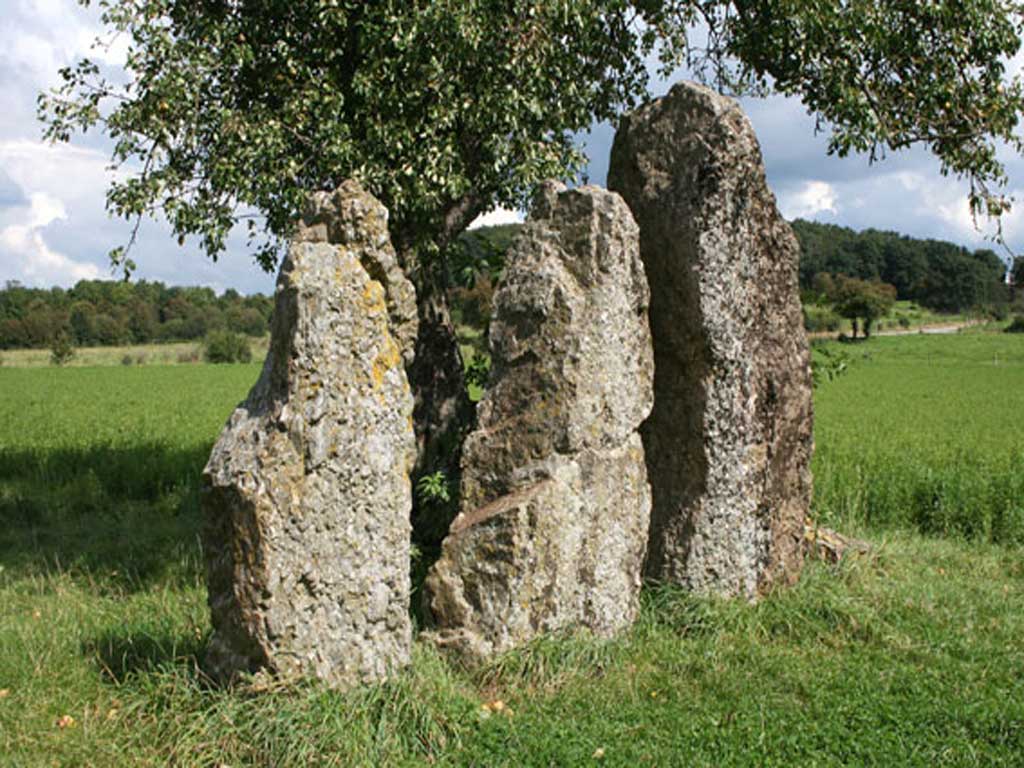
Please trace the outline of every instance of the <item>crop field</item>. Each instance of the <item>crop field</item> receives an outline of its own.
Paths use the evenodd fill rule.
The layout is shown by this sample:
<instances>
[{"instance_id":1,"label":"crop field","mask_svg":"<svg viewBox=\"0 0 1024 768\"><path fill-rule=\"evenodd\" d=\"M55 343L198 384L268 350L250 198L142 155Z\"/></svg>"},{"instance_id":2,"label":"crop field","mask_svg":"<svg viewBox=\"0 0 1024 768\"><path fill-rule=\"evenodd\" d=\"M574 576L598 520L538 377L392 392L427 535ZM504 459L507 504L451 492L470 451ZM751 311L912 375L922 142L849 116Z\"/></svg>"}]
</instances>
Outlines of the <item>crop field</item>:
<instances>
[{"instance_id":1,"label":"crop field","mask_svg":"<svg viewBox=\"0 0 1024 768\"><path fill-rule=\"evenodd\" d=\"M76 347L72 359L65 364L69 367L88 367L118 365L129 366L193 364L203 359L203 340L192 342L178 342L125 346ZM50 349L14 349L0 351L0 365L12 367L40 367L52 365ZM269 335L257 338L247 337L251 346L254 359L259 360L265 357L269 346Z\"/></svg>"},{"instance_id":2,"label":"crop field","mask_svg":"<svg viewBox=\"0 0 1024 768\"><path fill-rule=\"evenodd\" d=\"M1024 430L1020 429L1019 414L1024 413L1024 340L1010 334L963 334L873 339L869 344L827 345L827 349L848 355L849 373L821 386L816 402L815 506L820 519L845 529L901 527L924 533L1009 544L1024 544Z\"/></svg>"},{"instance_id":3,"label":"crop field","mask_svg":"<svg viewBox=\"0 0 1024 768\"><path fill-rule=\"evenodd\" d=\"M998 334L878 338L862 344L826 345L824 355L846 355L846 371L816 391L815 516L819 521L870 540L873 551L835 566L812 561L798 585L753 605L697 598L669 588L647 589L637 627L612 642L570 636L546 639L471 672L453 667L418 643L411 668L386 685L342 694L308 686L249 685L225 691L208 686L199 665L209 629L198 541L198 478L213 438L258 374L258 366L0 367L0 766L570 766L797 765L1020 766L1024 752L1024 470L1024 338Z\"/></svg>"}]
</instances>

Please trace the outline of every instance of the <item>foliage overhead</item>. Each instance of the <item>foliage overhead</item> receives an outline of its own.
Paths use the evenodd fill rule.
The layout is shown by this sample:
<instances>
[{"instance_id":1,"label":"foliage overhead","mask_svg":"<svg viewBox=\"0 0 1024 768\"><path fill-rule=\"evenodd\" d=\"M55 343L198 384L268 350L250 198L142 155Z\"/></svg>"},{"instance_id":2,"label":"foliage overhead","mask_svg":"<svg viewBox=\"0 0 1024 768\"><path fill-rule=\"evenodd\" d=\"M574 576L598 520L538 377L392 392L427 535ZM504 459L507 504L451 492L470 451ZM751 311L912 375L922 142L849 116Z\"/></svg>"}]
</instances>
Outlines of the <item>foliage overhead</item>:
<instances>
[{"instance_id":1,"label":"foliage overhead","mask_svg":"<svg viewBox=\"0 0 1024 768\"><path fill-rule=\"evenodd\" d=\"M831 132L831 152L867 151L874 157L921 142L939 157L943 170L968 178L975 211L999 214L1008 204L998 193L1007 178L995 152L1000 141L1022 149L1014 133L1024 101L1021 81L1007 77L1006 63L1020 48L1021 4L1007 0L842 0L418 0L104 0L99 3L111 34L129 40L126 81L86 59L62 71L63 85L39 98L48 138L68 141L73 133L100 125L114 140L113 161L126 172L107 193L109 210L130 219L163 212L180 240L196 235L211 258L222 252L230 229L246 218L263 267L273 268L280 239L288 235L307 191L332 188L345 178L357 178L390 208L392 235L403 252L443 249L475 216L497 204L522 207L535 184L546 177L578 177L585 161L572 135L599 120L611 120L646 94L649 58L657 53L666 73L685 60L698 75L728 90L774 90L798 96ZM131 262L121 249L112 255L130 270Z\"/></svg>"}]
</instances>

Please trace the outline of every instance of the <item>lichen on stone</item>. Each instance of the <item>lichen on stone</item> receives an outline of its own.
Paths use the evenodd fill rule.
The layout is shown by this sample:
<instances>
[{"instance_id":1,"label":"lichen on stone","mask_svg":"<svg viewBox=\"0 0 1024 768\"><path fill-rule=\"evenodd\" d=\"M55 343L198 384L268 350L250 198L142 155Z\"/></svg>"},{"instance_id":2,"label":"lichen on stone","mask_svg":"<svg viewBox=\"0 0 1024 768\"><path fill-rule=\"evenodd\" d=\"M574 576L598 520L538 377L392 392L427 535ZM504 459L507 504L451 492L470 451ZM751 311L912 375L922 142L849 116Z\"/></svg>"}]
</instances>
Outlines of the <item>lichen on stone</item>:
<instances>
[{"instance_id":1,"label":"lichen on stone","mask_svg":"<svg viewBox=\"0 0 1024 768\"><path fill-rule=\"evenodd\" d=\"M313 212L289 250L278 279L270 351L259 379L246 400L233 413L215 445L203 475L204 543L213 629L206 660L210 675L225 682L260 669L284 678L314 677L338 688L385 679L409 662L411 627L408 613L411 491L408 474L415 457L411 394L404 370L402 339L411 347L405 302L410 300L415 321L415 292L392 260L394 254L378 226L387 219L383 206L353 183L346 183L333 195L320 195L311 204ZM394 268L368 270L366 263Z\"/></svg>"}]
</instances>

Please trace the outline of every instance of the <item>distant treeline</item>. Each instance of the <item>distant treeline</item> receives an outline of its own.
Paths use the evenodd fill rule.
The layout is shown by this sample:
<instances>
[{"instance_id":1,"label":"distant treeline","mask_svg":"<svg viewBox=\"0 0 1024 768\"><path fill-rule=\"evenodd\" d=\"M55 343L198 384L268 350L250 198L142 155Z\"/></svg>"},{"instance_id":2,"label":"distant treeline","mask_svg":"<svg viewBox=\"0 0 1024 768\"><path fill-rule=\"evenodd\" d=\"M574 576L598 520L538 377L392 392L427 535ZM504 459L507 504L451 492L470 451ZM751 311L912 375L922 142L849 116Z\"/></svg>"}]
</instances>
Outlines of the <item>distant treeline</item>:
<instances>
[{"instance_id":1,"label":"distant treeline","mask_svg":"<svg viewBox=\"0 0 1024 768\"><path fill-rule=\"evenodd\" d=\"M899 299L911 300L938 312L962 312L1004 303L1010 298L1005 280L1008 265L991 249L972 250L944 241L913 238L895 233L870 229L860 232L841 226L796 220L792 224L801 246L799 273L801 290L809 294L816 292L815 279L819 274L834 276L842 275L867 281L878 281L894 286ZM452 263L452 282L471 297L475 278L480 277L495 284L503 266L505 251L521 225L480 228L462 237Z\"/></svg>"},{"instance_id":2,"label":"distant treeline","mask_svg":"<svg viewBox=\"0 0 1024 768\"><path fill-rule=\"evenodd\" d=\"M212 289L203 287L169 287L160 282L83 280L70 289L33 289L9 281L0 292L0 349L46 347L59 335L66 334L74 344L82 346L101 346L198 339L214 329L226 329L258 337L268 332L273 300L263 295L244 296L230 289L218 296Z\"/></svg>"},{"instance_id":3,"label":"distant treeline","mask_svg":"<svg viewBox=\"0 0 1024 768\"><path fill-rule=\"evenodd\" d=\"M926 239L916 239L895 233L870 229L859 232L840 226L797 220L792 225L802 249L799 272L801 290L815 291L815 279L819 274L842 275L872 281L880 281L894 286L899 299L912 300L935 311L958 312L1005 303L1009 295L1005 280L1007 265L993 250L985 249L972 251L949 242Z\"/></svg>"},{"instance_id":4,"label":"distant treeline","mask_svg":"<svg viewBox=\"0 0 1024 768\"><path fill-rule=\"evenodd\" d=\"M263 295L243 296L231 289L218 296L210 287L169 287L159 282L81 281L70 289L32 289L10 281L0 292L0 349L47 347L58 334L67 333L75 345L88 346L191 340L205 336L210 330L225 329L258 337L268 331L273 299ZM973 251L946 241L924 240L872 229L859 232L840 226L798 220L792 223L802 248L799 272L801 290L814 293L818 275L841 275L893 285L899 299L909 299L937 311L958 312L1004 303L1008 300L1005 263L989 248ZM493 289L500 279L506 252L521 225L485 227L462 236L448 261L456 319L485 326Z\"/></svg>"}]
</instances>

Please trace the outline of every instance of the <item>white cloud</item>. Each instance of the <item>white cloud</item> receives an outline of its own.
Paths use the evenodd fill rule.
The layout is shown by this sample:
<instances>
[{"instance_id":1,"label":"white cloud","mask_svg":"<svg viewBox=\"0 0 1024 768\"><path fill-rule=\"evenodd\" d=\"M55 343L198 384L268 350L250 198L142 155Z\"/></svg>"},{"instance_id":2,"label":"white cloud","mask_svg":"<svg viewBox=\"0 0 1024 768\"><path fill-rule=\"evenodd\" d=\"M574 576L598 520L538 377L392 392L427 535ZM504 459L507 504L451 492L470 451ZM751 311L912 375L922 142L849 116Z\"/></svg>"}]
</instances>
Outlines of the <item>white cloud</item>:
<instances>
[{"instance_id":1,"label":"white cloud","mask_svg":"<svg viewBox=\"0 0 1024 768\"><path fill-rule=\"evenodd\" d=\"M836 191L832 184L818 180L810 180L805 182L800 190L794 193L781 196L780 207L787 218L808 218L821 213L830 213L834 215L838 213Z\"/></svg>"},{"instance_id":2,"label":"white cloud","mask_svg":"<svg viewBox=\"0 0 1024 768\"><path fill-rule=\"evenodd\" d=\"M127 242L131 224L107 217L104 194L112 178L108 166L110 141L93 132L75 142L95 149L44 145L39 141L40 125L35 121L36 94L58 82L57 70L83 55L115 68L124 61L128 38L115 39L109 49L91 47L96 36L103 33L97 3L83 9L76 0L0 0L4 18L0 30L0 183L0 233L0 279L26 279L29 267L64 284L95 273L108 276L106 252ZM826 136L814 133L814 121L797 99L778 97L762 100L741 100L757 131L771 183L787 216L817 217L857 228L878 227L918 236L944 238L978 247L987 245L966 212L966 187L955 179L939 176L937 163L924 149L895 154L873 167L862 157L826 157ZM216 265L203 256L192 240L179 249L164 222L144 223L132 256L139 266L137 277L177 284L205 284L268 292L273 290L273 278L254 268L243 236L232 236L228 251ZM605 123L580 136L592 156L588 177L595 183L604 183L614 129ZM522 221L521 213L499 209L480 217L472 226ZM1024 215L1014 213L1003 222L1007 236L1019 246L1024 234ZM1013 153L1002 153L1015 185L1024 185L1024 163ZM1012 70L1021 71L1024 52L1012 61ZM668 82L657 80L653 89L663 93Z\"/></svg>"},{"instance_id":3,"label":"white cloud","mask_svg":"<svg viewBox=\"0 0 1024 768\"><path fill-rule=\"evenodd\" d=\"M65 207L61 201L44 192L31 193L28 209L23 212L24 223L9 225L0 230L0 262L3 266L4 271L25 283L45 287L56 284L69 285L81 279L93 279L99 277L100 271L95 264L78 262L55 250L45 241L43 230L50 224L67 218Z\"/></svg>"},{"instance_id":4,"label":"white cloud","mask_svg":"<svg viewBox=\"0 0 1024 768\"><path fill-rule=\"evenodd\" d=\"M499 207L494 210L477 217L469 226L470 230L486 226L495 226L504 224L521 223L524 219L523 214L517 211Z\"/></svg>"},{"instance_id":5,"label":"white cloud","mask_svg":"<svg viewBox=\"0 0 1024 768\"><path fill-rule=\"evenodd\" d=\"M112 177L108 170L109 160L106 154L98 150L78 147L67 144L52 144L26 139L16 139L8 141L0 141L0 166L19 187L27 192L48 191L62 200L74 211L74 204L81 202L93 206L98 205L102 210L106 186Z\"/></svg>"},{"instance_id":6,"label":"white cloud","mask_svg":"<svg viewBox=\"0 0 1024 768\"><path fill-rule=\"evenodd\" d=\"M54 221L68 218L65 207L61 201L44 192L37 192L30 195L30 209L27 227L33 229L42 228Z\"/></svg>"}]
</instances>

